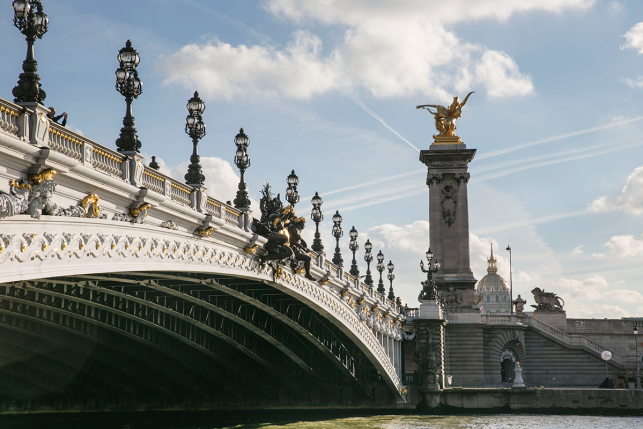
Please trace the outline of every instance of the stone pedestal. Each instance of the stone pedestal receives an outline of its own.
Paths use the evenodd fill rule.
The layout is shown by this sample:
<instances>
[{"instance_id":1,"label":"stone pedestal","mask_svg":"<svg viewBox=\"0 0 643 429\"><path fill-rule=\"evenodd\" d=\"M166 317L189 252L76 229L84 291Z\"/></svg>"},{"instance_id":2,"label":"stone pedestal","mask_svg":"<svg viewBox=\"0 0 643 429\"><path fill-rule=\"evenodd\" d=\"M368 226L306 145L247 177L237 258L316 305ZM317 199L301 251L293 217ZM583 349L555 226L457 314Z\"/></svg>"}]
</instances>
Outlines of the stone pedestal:
<instances>
[{"instance_id":1,"label":"stone pedestal","mask_svg":"<svg viewBox=\"0 0 643 429\"><path fill-rule=\"evenodd\" d=\"M532 317L537 319L547 324L557 328L562 329L566 328L567 324L566 319L566 311L553 311L555 312L547 311L533 311Z\"/></svg>"},{"instance_id":2,"label":"stone pedestal","mask_svg":"<svg viewBox=\"0 0 643 429\"><path fill-rule=\"evenodd\" d=\"M419 310L419 319L443 320L443 313L442 309L436 300L426 300L421 302Z\"/></svg>"},{"instance_id":3,"label":"stone pedestal","mask_svg":"<svg viewBox=\"0 0 643 429\"><path fill-rule=\"evenodd\" d=\"M420 310L420 318L414 320L417 329L416 338L416 345L415 360L418 366L420 389L421 393L440 391L445 382L444 377L444 321L441 308L435 300L421 301ZM425 396L425 401L429 407L431 401L427 401Z\"/></svg>"},{"instance_id":4,"label":"stone pedestal","mask_svg":"<svg viewBox=\"0 0 643 429\"><path fill-rule=\"evenodd\" d=\"M29 110L30 112L28 121L29 135L29 142L34 145L39 146L49 146L49 120L46 115L49 113L49 109L38 103L34 102L21 102L17 104Z\"/></svg>"},{"instance_id":5,"label":"stone pedestal","mask_svg":"<svg viewBox=\"0 0 643 429\"><path fill-rule=\"evenodd\" d=\"M468 164L474 157L476 150L468 148L456 138L451 141L443 141L436 137L436 141L426 150L420 151L420 161L428 166L427 183L429 187L429 200L430 246L441 265L440 271L432 276L439 291L444 292L453 289L460 298L457 307L470 309L475 305L474 290L476 281L470 268L467 182L469 181Z\"/></svg>"}]
</instances>

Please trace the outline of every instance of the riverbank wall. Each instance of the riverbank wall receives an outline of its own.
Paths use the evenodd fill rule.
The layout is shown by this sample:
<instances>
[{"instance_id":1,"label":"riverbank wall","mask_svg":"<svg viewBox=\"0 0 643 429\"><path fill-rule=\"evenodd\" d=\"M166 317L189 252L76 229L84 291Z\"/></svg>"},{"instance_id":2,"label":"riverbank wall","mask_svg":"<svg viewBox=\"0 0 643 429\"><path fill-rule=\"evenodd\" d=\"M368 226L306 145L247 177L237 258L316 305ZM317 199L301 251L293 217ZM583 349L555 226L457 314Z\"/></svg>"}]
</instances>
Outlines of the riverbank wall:
<instances>
[{"instance_id":1,"label":"riverbank wall","mask_svg":"<svg viewBox=\"0 0 643 429\"><path fill-rule=\"evenodd\" d=\"M575 410L582 411L601 410L622 411L630 413L640 411L643 415L643 390L619 389L567 389L545 388L509 389L478 389L454 388L441 391L429 391L421 394L423 402L418 406L429 409L447 409L455 411L470 412L474 410L486 410L501 409L518 411L541 410Z\"/></svg>"}]
</instances>

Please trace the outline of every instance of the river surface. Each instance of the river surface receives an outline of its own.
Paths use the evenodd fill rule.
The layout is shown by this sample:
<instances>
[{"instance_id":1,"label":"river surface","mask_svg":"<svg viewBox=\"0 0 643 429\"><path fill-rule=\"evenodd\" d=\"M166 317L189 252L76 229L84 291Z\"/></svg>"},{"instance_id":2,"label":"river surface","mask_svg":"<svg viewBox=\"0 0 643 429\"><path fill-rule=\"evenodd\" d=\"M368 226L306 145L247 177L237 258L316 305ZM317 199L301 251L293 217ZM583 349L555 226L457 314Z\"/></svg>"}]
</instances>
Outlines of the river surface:
<instances>
[{"instance_id":1,"label":"river surface","mask_svg":"<svg viewBox=\"0 0 643 429\"><path fill-rule=\"evenodd\" d=\"M277 413L268 416L220 415L186 415L144 416L140 414L130 416L105 414L90 416L68 416L61 415L0 418L0 428L5 429L37 429L41 428L90 429L215 429L225 428L248 429L402 429L423 429L427 428L444 429L550 429L593 429L598 428L621 429L630 429L643 428L643 416L616 417L612 416L540 415L519 414L481 415L384 415L328 418L322 414L311 416L281 416Z\"/></svg>"}]
</instances>

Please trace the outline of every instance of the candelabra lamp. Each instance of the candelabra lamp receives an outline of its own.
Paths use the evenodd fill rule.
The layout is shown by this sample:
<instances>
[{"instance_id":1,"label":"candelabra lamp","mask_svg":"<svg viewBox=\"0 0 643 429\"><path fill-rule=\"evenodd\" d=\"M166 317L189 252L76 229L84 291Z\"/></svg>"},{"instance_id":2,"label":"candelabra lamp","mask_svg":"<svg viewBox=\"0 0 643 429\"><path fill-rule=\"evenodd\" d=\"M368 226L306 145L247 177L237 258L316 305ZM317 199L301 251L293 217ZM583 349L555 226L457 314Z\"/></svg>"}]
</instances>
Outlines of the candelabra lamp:
<instances>
[{"instance_id":1,"label":"candelabra lamp","mask_svg":"<svg viewBox=\"0 0 643 429\"><path fill-rule=\"evenodd\" d=\"M359 246L357 242L358 232L353 225L349 233L350 238L349 245L349 249L353 252L353 257L351 267L349 273L355 277L359 277L359 272L356 259L356 251L359 250Z\"/></svg>"},{"instance_id":2,"label":"candelabra lamp","mask_svg":"<svg viewBox=\"0 0 643 429\"><path fill-rule=\"evenodd\" d=\"M116 89L126 98L126 114L123 120L123 126L120 131L120 135L116 142L118 152L140 152L141 144L136 134L137 130L134 127L135 123L135 119L132 115L132 101L138 97L142 92L142 83L138 76L136 68L140 62L140 58L136 50L133 48L130 40L128 40L125 47L119 51L118 58L120 66L115 72L116 80Z\"/></svg>"},{"instance_id":3,"label":"candelabra lamp","mask_svg":"<svg viewBox=\"0 0 643 429\"><path fill-rule=\"evenodd\" d=\"M341 227L342 218L338 211L335 212L337 213L333 216L332 220L334 224L332 228L332 234L336 240L336 246L334 255L332 261L335 265L339 267L343 267L343 258L342 260L339 244L339 240L343 235L343 231Z\"/></svg>"},{"instance_id":4,"label":"candelabra lamp","mask_svg":"<svg viewBox=\"0 0 643 429\"><path fill-rule=\"evenodd\" d=\"M313 207L311 211L311 218L315 223L316 226L314 238L312 246L312 250L318 253L322 253L324 248L321 239L319 231L319 224L323 219L323 214L321 210L321 206L323 202L322 198L318 194L318 192L316 192L311 201Z\"/></svg>"},{"instance_id":5,"label":"candelabra lamp","mask_svg":"<svg viewBox=\"0 0 643 429\"><path fill-rule=\"evenodd\" d=\"M393 271L395 267L391 260L388 264L387 266L388 272L387 277L390 282L390 286L388 295L388 299L392 301L393 302L395 302L395 297L393 289L393 281L395 278L395 274L394 276Z\"/></svg>"},{"instance_id":6,"label":"candelabra lamp","mask_svg":"<svg viewBox=\"0 0 643 429\"><path fill-rule=\"evenodd\" d=\"M435 300L437 297L437 291L435 283L432 279L433 273L438 272L440 268L440 264L438 260L434 259L434 255L430 248L426 253L426 257L428 264L428 268L425 268L424 262L421 259L420 264L421 271L427 274L427 280L421 283L423 288L419 296L419 301L430 300Z\"/></svg>"},{"instance_id":7,"label":"candelabra lamp","mask_svg":"<svg viewBox=\"0 0 643 429\"><path fill-rule=\"evenodd\" d=\"M245 182L244 174L246 169L250 166L250 159L247 153L247 148L249 145L249 138L244 132L243 128L241 128L239 134L237 134L234 141L237 147L235 155L234 161L240 172L240 180L234 201L235 208L245 211L250 207L250 201Z\"/></svg>"},{"instance_id":8,"label":"candelabra lamp","mask_svg":"<svg viewBox=\"0 0 643 429\"><path fill-rule=\"evenodd\" d=\"M14 102L31 102L42 103L46 97L46 93L41 88L40 81L40 76L37 74L38 66L34 56L34 44L36 40L41 38L48 31L48 19L39 0L15 0L13 3L14 15L14 26L19 29L26 39L28 45L26 58L22 65L23 73L20 74L17 84L13 89Z\"/></svg>"},{"instance_id":9,"label":"candelabra lamp","mask_svg":"<svg viewBox=\"0 0 643 429\"><path fill-rule=\"evenodd\" d=\"M372 249L372 244L368 238L364 246L365 252L364 259L367 264L367 270L365 278L365 283L369 288L373 288L373 280L371 275L370 264L373 260Z\"/></svg>"},{"instance_id":10,"label":"candelabra lamp","mask_svg":"<svg viewBox=\"0 0 643 429\"><path fill-rule=\"evenodd\" d=\"M202 120L202 114L206 108L204 103L200 98L196 90L193 97L189 99L186 106L189 113L186 120L185 132L191 137L193 144L193 150L188 168L188 172L184 176L186 183L194 187L202 187L205 181L205 177L202 172L202 167L200 164L200 157L198 154L198 143L201 138L205 136L206 132L206 127Z\"/></svg>"},{"instance_id":11,"label":"candelabra lamp","mask_svg":"<svg viewBox=\"0 0 643 429\"><path fill-rule=\"evenodd\" d=\"M299 179L294 170L292 170L291 174L287 176L287 181L288 187L286 191L286 200L293 206L298 202L300 198L299 194L297 190L297 186L299 183Z\"/></svg>"},{"instance_id":12,"label":"candelabra lamp","mask_svg":"<svg viewBox=\"0 0 643 429\"><path fill-rule=\"evenodd\" d=\"M386 291L384 285L382 276L385 269L384 262L384 256L380 249L377 255L377 258L376 256L378 262L376 268L378 272L379 270L380 276L377 291L382 294L385 294Z\"/></svg>"}]
</instances>

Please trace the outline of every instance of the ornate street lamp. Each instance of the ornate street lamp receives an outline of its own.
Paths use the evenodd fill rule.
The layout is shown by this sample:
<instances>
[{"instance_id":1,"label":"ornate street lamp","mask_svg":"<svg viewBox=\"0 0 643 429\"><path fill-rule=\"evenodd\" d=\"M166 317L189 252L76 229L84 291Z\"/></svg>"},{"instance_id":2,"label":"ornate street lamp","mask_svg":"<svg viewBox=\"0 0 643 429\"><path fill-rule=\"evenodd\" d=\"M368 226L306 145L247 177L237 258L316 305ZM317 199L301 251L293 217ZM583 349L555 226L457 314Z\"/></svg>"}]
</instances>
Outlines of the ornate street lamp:
<instances>
[{"instance_id":1,"label":"ornate street lamp","mask_svg":"<svg viewBox=\"0 0 643 429\"><path fill-rule=\"evenodd\" d=\"M350 238L349 245L349 249L353 252L353 257L351 267L349 273L355 277L359 277L359 271L357 265L355 254L359 247L357 243L358 232L353 225L349 233Z\"/></svg>"},{"instance_id":2,"label":"ornate street lamp","mask_svg":"<svg viewBox=\"0 0 643 429\"><path fill-rule=\"evenodd\" d=\"M294 170L292 170L291 174L287 176L287 181L288 187L286 191L286 200L293 206L298 202L300 198L299 194L297 190L297 186L299 183L299 179Z\"/></svg>"},{"instance_id":3,"label":"ornate street lamp","mask_svg":"<svg viewBox=\"0 0 643 429\"><path fill-rule=\"evenodd\" d=\"M322 253L324 248L321 241L319 230L319 224L323 219L323 214L321 210L321 206L323 202L322 198L318 194L318 192L316 192L311 201L313 207L311 211L311 219L316 223L316 229L312 246L312 250L318 253Z\"/></svg>"},{"instance_id":4,"label":"ornate street lamp","mask_svg":"<svg viewBox=\"0 0 643 429\"><path fill-rule=\"evenodd\" d=\"M377 291L382 294L386 292L383 281L382 276L382 274L385 268L383 261L384 261L384 256L382 252L381 253L381 249L377 255L377 260L378 262L376 268L378 272L379 270L380 276Z\"/></svg>"},{"instance_id":5,"label":"ornate street lamp","mask_svg":"<svg viewBox=\"0 0 643 429\"><path fill-rule=\"evenodd\" d=\"M339 240L343 235L343 231L341 227L342 218L338 211L335 212L337 213L333 216L332 220L334 224L332 228L332 234L336 240L336 246L334 255L332 261L335 265L339 267L343 267L343 260L341 256L339 245Z\"/></svg>"},{"instance_id":6,"label":"ornate street lamp","mask_svg":"<svg viewBox=\"0 0 643 429\"><path fill-rule=\"evenodd\" d=\"M430 248L426 253L426 257L428 264L428 269L425 269L424 261L420 260L420 267L422 271L427 274L427 280L422 282L423 289L418 297L419 301L430 300L435 300L437 297L437 291L435 283L432 279L433 273L438 272L440 268L440 264L438 260L434 259L434 255Z\"/></svg>"},{"instance_id":7,"label":"ornate street lamp","mask_svg":"<svg viewBox=\"0 0 643 429\"><path fill-rule=\"evenodd\" d=\"M188 171L184 176L186 183L194 187L201 187L204 183L205 177L202 173L202 168L200 164L200 158L197 147L200 139L206 135L206 127L202 120L202 114L206 108L204 103L200 98L196 90L193 97L189 99L186 106L189 113L186 120L185 132L191 137L193 144L193 152L190 158L190 163L188 167Z\"/></svg>"},{"instance_id":8,"label":"ornate street lamp","mask_svg":"<svg viewBox=\"0 0 643 429\"><path fill-rule=\"evenodd\" d=\"M247 153L247 148L249 145L249 138L244 132L243 128L241 128L239 133L235 138L235 143L237 147L237 152L236 150L234 161L240 172L240 180L234 201L235 208L245 210L249 208L251 203L248 194L245 182L244 175L245 170L250 166L250 159Z\"/></svg>"},{"instance_id":9,"label":"ornate street lamp","mask_svg":"<svg viewBox=\"0 0 643 429\"><path fill-rule=\"evenodd\" d=\"M34 56L34 45L36 38L40 39L47 32L48 26L48 19L39 0L16 0L13 2L14 16L14 26L19 29L26 38L28 44L27 55L22 66L23 72L19 76L19 80L16 86L13 88L14 102L32 102L41 103L46 97L46 93L41 88L40 81L40 76L37 74L38 66Z\"/></svg>"},{"instance_id":10,"label":"ornate street lamp","mask_svg":"<svg viewBox=\"0 0 643 429\"><path fill-rule=\"evenodd\" d=\"M636 325L633 330L633 331L635 338L636 360L636 387L637 391L642 389L641 383L640 370L640 365L638 353L638 338L637 336L638 332L638 328Z\"/></svg>"},{"instance_id":11,"label":"ornate street lamp","mask_svg":"<svg viewBox=\"0 0 643 429\"><path fill-rule=\"evenodd\" d=\"M506 249L509 252L510 256L510 314L513 315L513 296L512 275L512 250L510 245L508 245Z\"/></svg>"},{"instance_id":12,"label":"ornate street lamp","mask_svg":"<svg viewBox=\"0 0 643 429\"><path fill-rule=\"evenodd\" d=\"M394 276L393 271L395 267L391 260L390 262L389 260L389 264L387 265L388 273L387 277L390 282L390 286L388 295L388 299L395 303L395 297L393 289L393 281L395 278L395 274Z\"/></svg>"},{"instance_id":13,"label":"ornate street lamp","mask_svg":"<svg viewBox=\"0 0 643 429\"><path fill-rule=\"evenodd\" d=\"M134 128L135 120L132 114L132 101L138 97L142 92L142 83L139 78L136 68L140 61L137 51L133 48L130 40L128 40L125 47L119 51L118 58L120 66L115 72L116 80L116 89L125 97L127 106L125 115L119 137L116 142L118 152L140 152L141 144L136 134L136 129Z\"/></svg>"},{"instance_id":14,"label":"ornate street lamp","mask_svg":"<svg viewBox=\"0 0 643 429\"><path fill-rule=\"evenodd\" d=\"M371 275L370 264L373 260L372 249L372 244L368 238L364 246L365 252L364 259L367 263L367 270L365 278L365 283L368 287L373 288L373 280Z\"/></svg>"}]
</instances>

